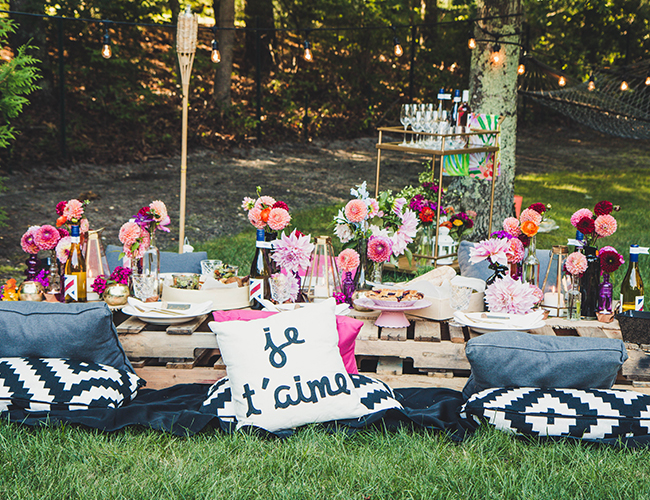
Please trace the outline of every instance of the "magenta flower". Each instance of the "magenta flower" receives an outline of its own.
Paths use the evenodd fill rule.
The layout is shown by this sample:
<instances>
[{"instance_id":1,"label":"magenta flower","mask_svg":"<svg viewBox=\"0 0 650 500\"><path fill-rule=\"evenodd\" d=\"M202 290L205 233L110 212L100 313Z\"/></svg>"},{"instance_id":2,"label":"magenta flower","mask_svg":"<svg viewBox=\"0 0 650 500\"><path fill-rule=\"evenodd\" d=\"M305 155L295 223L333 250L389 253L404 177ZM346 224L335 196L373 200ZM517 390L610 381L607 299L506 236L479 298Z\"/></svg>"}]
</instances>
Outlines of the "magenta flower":
<instances>
[{"instance_id":1,"label":"magenta flower","mask_svg":"<svg viewBox=\"0 0 650 500\"><path fill-rule=\"evenodd\" d=\"M293 273L309 267L311 255L314 249L314 245L311 241L311 235L298 235L296 229L288 236L282 233L280 239L275 242L272 258L283 270Z\"/></svg>"},{"instance_id":2,"label":"magenta flower","mask_svg":"<svg viewBox=\"0 0 650 500\"><path fill-rule=\"evenodd\" d=\"M507 252L510 246L510 240L506 239L487 239L474 244L474 247L470 251L470 262L474 264L478 263L488 258L493 263L497 262L502 265L507 266L508 263Z\"/></svg>"},{"instance_id":3,"label":"magenta flower","mask_svg":"<svg viewBox=\"0 0 650 500\"><path fill-rule=\"evenodd\" d=\"M500 312L512 314L526 314L530 312L539 300L538 295L532 286L528 284L514 279L508 275L503 278L495 281L485 289L485 299L491 312Z\"/></svg>"},{"instance_id":4,"label":"magenta flower","mask_svg":"<svg viewBox=\"0 0 650 500\"><path fill-rule=\"evenodd\" d=\"M24 252L31 254L36 254L39 252L40 248L36 241L35 236L36 232L39 228L39 226L31 226L24 234L21 239L21 246Z\"/></svg>"},{"instance_id":5,"label":"magenta flower","mask_svg":"<svg viewBox=\"0 0 650 500\"><path fill-rule=\"evenodd\" d=\"M378 263L389 261L392 251L392 247L391 240L385 236L371 236L368 241L367 248L367 255L372 261Z\"/></svg>"},{"instance_id":6,"label":"magenta flower","mask_svg":"<svg viewBox=\"0 0 650 500\"><path fill-rule=\"evenodd\" d=\"M593 217L593 213L591 210L584 208L577 210L571 217L570 221L573 226L577 228L577 226L581 219L585 218L592 219Z\"/></svg>"},{"instance_id":7,"label":"magenta flower","mask_svg":"<svg viewBox=\"0 0 650 500\"><path fill-rule=\"evenodd\" d=\"M58 242L61 237L58 230L54 226L50 225L43 225L36 230L34 234L34 239L39 248L43 250L51 250L55 248Z\"/></svg>"}]
</instances>

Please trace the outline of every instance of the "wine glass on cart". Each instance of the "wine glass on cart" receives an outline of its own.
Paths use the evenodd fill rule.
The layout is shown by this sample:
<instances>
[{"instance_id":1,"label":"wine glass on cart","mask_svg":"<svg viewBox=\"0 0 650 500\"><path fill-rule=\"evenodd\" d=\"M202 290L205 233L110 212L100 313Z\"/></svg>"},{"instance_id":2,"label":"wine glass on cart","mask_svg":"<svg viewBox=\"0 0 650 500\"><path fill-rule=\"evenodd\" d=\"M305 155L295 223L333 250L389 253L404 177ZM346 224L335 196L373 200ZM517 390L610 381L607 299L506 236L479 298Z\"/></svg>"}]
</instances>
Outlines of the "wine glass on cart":
<instances>
[{"instance_id":1,"label":"wine glass on cart","mask_svg":"<svg viewBox=\"0 0 650 500\"><path fill-rule=\"evenodd\" d=\"M407 146L406 136L406 132L408 127L411 123L411 117L412 113L411 108L411 104L403 104L400 111L400 121L403 126L405 131L403 140L400 146Z\"/></svg>"}]
</instances>

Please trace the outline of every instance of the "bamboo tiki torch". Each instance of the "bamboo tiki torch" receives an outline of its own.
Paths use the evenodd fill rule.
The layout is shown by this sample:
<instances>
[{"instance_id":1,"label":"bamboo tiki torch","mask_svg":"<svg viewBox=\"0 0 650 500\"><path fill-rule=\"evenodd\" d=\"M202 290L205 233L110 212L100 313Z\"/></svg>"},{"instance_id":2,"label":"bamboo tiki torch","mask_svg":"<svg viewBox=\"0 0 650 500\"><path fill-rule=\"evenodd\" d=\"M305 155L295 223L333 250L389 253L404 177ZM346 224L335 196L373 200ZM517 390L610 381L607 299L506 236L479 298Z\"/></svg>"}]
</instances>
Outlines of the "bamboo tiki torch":
<instances>
[{"instance_id":1,"label":"bamboo tiki torch","mask_svg":"<svg viewBox=\"0 0 650 500\"><path fill-rule=\"evenodd\" d=\"M179 253L183 253L183 249L185 234L186 190L187 155L188 102L190 77L197 44L198 20L197 16L191 12L189 5L185 11L179 15L177 26L177 50L179 62L182 85L183 98L182 103L182 141L181 164L180 209L179 232Z\"/></svg>"}]
</instances>

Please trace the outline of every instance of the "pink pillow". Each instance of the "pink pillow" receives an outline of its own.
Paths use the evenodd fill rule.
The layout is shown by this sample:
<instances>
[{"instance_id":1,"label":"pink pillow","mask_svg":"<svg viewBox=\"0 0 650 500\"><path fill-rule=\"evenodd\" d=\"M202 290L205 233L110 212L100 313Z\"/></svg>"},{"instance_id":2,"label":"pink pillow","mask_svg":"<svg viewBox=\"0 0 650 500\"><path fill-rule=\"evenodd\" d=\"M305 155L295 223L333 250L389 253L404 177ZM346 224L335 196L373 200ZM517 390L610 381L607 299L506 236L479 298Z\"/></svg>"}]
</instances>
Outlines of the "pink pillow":
<instances>
[{"instance_id":1,"label":"pink pillow","mask_svg":"<svg viewBox=\"0 0 650 500\"><path fill-rule=\"evenodd\" d=\"M358 372L354 352L356 339L363 325L362 321L349 317L336 315L338 335L339 335L338 347L346 369L349 374L357 374ZM278 313L269 311L245 310L230 310L228 311L214 311L213 314L215 322L236 321L248 321L256 319L265 318Z\"/></svg>"}]
</instances>

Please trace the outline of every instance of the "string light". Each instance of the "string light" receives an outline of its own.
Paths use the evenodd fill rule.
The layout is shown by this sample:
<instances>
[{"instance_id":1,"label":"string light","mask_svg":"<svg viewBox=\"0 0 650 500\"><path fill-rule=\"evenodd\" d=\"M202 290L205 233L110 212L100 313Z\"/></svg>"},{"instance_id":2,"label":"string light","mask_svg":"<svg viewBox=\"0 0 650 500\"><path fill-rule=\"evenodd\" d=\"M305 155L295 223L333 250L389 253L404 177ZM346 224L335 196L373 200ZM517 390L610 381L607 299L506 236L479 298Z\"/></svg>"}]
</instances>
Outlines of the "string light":
<instances>
[{"instance_id":1,"label":"string light","mask_svg":"<svg viewBox=\"0 0 650 500\"><path fill-rule=\"evenodd\" d=\"M221 60L221 55L219 50L219 46L217 38L217 28L215 24L212 29L214 36L212 42L211 59L212 63L218 64Z\"/></svg>"},{"instance_id":2,"label":"string light","mask_svg":"<svg viewBox=\"0 0 650 500\"><path fill-rule=\"evenodd\" d=\"M626 91L630 88L629 87L628 83L624 80L621 82L620 89L622 91Z\"/></svg>"},{"instance_id":3,"label":"string light","mask_svg":"<svg viewBox=\"0 0 650 500\"><path fill-rule=\"evenodd\" d=\"M587 90L591 92L595 90L596 89L595 80L592 72L588 80Z\"/></svg>"},{"instance_id":4,"label":"string light","mask_svg":"<svg viewBox=\"0 0 650 500\"><path fill-rule=\"evenodd\" d=\"M475 49L477 46L477 42L472 32L469 33L468 44L468 48L471 50Z\"/></svg>"},{"instance_id":5,"label":"string light","mask_svg":"<svg viewBox=\"0 0 650 500\"><path fill-rule=\"evenodd\" d=\"M311 62L313 61L313 55L311 49L311 45L309 41L306 38L303 44L304 48L304 54L303 56L306 61Z\"/></svg>"},{"instance_id":6,"label":"string light","mask_svg":"<svg viewBox=\"0 0 650 500\"><path fill-rule=\"evenodd\" d=\"M524 65L523 59L521 59L518 66L517 71L518 74L520 75L524 75L526 70L525 63Z\"/></svg>"},{"instance_id":7,"label":"string light","mask_svg":"<svg viewBox=\"0 0 650 500\"><path fill-rule=\"evenodd\" d=\"M558 82L558 84L560 87L564 87L566 85L567 81L564 75L560 75Z\"/></svg>"},{"instance_id":8,"label":"string light","mask_svg":"<svg viewBox=\"0 0 650 500\"><path fill-rule=\"evenodd\" d=\"M645 84L646 86L650 86L650 70L649 70L645 80Z\"/></svg>"},{"instance_id":9,"label":"string light","mask_svg":"<svg viewBox=\"0 0 650 500\"><path fill-rule=\"evenodd\" d=\"M490 60L492 64L497 65L502 61L502 58L500 53L501 47L501 46L498 42L493 45Z\"/></svg>"},{"instance_id":10,"label":"string light","mask_svg":"<svg viewBox=\"0 0 650 500\"><path fill-rule=\"evenodd\" d=\"M398 57L399 57L404 54L403 53L403 49L400 43L396 33L396 28L393 26L390 27L392 28L394 35L393 39L394 47L394 55Z\"/></svg>"},{"instance_id":11,"label":"string light","mask_svg":"<svg viewBox=\"0 0 650 500\"><path fill-rule=\"evenodd\" d=\"M105 30L104 34L102 38L102 46L101 55L106 59L111 58L112 54L112 50L111 46L110 37L107 26L105 26Z\"/></svg>"}]
</instances>

